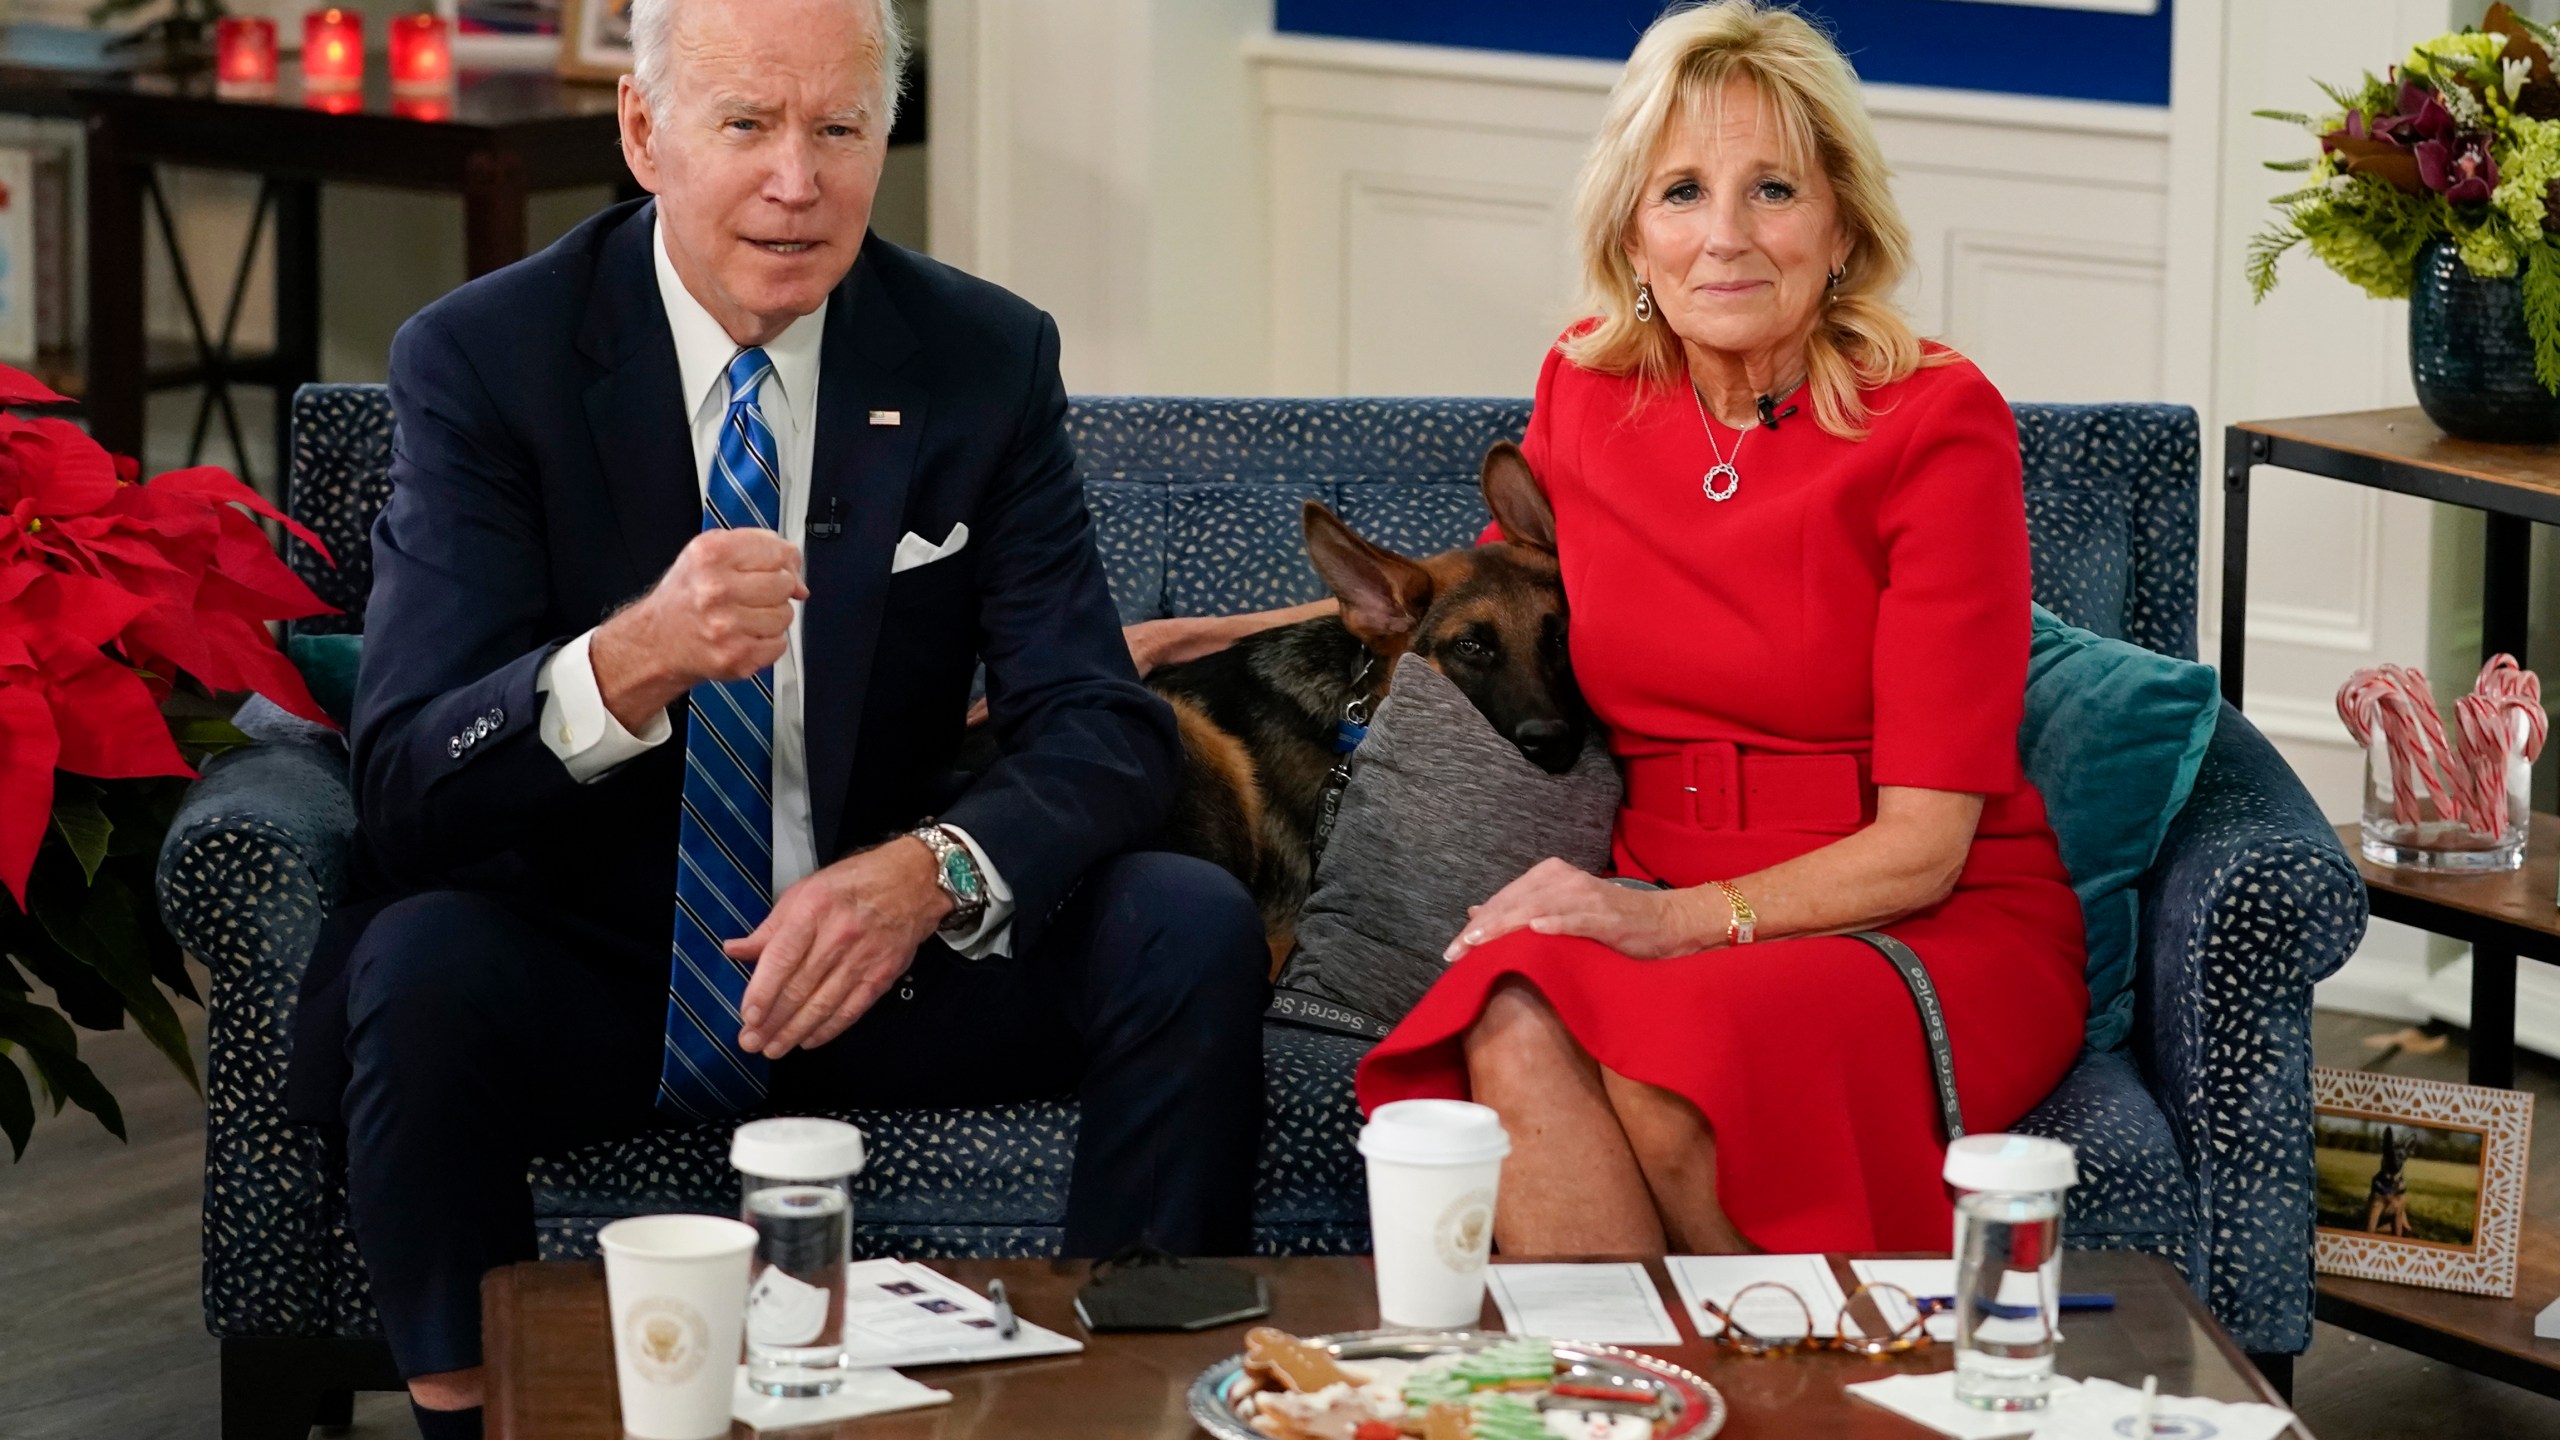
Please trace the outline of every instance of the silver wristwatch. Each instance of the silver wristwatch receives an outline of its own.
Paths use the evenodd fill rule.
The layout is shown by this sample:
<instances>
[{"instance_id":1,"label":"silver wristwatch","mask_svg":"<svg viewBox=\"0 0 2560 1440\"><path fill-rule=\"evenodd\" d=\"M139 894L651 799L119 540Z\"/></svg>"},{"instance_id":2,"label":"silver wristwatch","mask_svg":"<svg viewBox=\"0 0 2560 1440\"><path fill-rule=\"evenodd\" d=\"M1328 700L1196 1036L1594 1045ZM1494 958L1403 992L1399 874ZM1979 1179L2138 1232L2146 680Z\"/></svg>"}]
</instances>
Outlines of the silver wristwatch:
<instances>
[{"instance_id":1,"label":"silver wristwatch","mask_svg":"<svg viewBox=\"0 0 2560 1440\"><path fill-rule=\"evenodd\" d=\"M923 843L935 856L937 885L953 902L953 910L939 928L944 935L965 935L976 929L989 904L983 879L972 852L942 825L929 821L908 833Z\"/></svg>"}]
</instances>

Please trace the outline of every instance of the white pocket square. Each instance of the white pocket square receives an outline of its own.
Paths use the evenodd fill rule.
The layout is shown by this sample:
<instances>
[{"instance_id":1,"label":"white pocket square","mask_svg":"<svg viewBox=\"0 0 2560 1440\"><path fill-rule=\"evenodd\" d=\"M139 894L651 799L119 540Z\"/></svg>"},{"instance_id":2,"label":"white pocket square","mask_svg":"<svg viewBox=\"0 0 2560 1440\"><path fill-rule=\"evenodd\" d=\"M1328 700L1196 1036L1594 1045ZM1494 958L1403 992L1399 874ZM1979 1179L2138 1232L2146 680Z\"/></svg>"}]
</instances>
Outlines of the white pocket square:
<instances>
[{"instance_id":1,"label":"white pocket square","mask_svg":"<svg viewBox=\"0 0 2560 1440\"><path fill-rule=\"evenodd\" d=\"M967 544L969 533L965 523L955 523L948 537L938 546L913 532L906 533L895 548L891 570L893 575L947 558L961 551Z\"/></svg>"}]
</instances>

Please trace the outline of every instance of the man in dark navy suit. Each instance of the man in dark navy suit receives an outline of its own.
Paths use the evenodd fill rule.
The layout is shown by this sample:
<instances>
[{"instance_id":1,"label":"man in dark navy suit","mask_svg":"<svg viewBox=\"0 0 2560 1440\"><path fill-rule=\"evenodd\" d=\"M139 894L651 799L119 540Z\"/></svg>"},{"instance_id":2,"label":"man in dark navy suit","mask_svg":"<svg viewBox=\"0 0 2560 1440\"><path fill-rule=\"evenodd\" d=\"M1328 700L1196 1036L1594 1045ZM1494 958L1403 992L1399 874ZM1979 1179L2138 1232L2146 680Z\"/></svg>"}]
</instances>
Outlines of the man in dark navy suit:
<instances>
[{"instance_id":1,"label":"man in dark navy suit","mask_svg":"<svg viewBox=\"0 0 2560 1440\"><path fill-rule=\"evenodd\" d=\"M980 1104L1074 1091L1083 1102L1064 1244L1087 1255L1142 1241L1194 1254L1245 1250L1259 1122L1263 941L1243 887L1206 863L1138 851L1167 812L1179 754L1170 712L1134 679L1074 477L1051 319L1008 293L866 235L905 47L885 0L640 0L619 115L630 168L656 199L606 210L542 253L441 299L402 328L390 364L398 432L353 729L365 886L306 982L297 1100L345 1123L352 1218L389 1339L429 1437L478 1432L480 1275L533 1252L527 1159L665 1123L723 1122L749 1109ZM1004 758L965 783L951 772L979 664Z\"/></svg>"}]
</instances>

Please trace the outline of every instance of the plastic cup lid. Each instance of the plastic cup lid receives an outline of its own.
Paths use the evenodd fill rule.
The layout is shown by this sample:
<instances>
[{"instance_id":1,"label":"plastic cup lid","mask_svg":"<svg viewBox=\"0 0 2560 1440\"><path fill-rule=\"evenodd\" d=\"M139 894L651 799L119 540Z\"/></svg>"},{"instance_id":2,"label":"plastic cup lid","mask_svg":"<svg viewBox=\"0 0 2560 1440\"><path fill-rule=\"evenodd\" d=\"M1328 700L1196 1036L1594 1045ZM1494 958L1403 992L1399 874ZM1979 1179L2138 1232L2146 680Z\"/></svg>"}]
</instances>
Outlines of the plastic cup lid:
<instances>
[{"instance_id":1,"label":"plastic cup lid","mask_svg":"<svg viewBox=\"0 0 2560 1440\"><path fill-rule=\"evenodd\" d=\"M1995 1133L1964 1136L1949 1146L1942 1173L1946 1182L1960 1189L1978 1192L2029 1193L2066 1190L2077 1182L2073 1148L2064 1142L2040 1137Z\"/></svg>"},{"instance_id":2,"label":"plastic cup lid","mask_svg":"<svg viewBox=\"0 0 2560 1440\"><path fill-rule=\"evenodd\" d=\"M1360 1133L1358 1148L1364 1156L1399 1163L1430 1165L1472 1164L1504 1157L1512 1146L1496 1112L1483 1105L1454 1100L1423 1099L1393 1102L1377 1107Z\"/></svg>"},{"instance_id":3,"label":"plastic cup lid","mask_svg":"<svg viewBox=\"0 0 2560 1440\"><path fill-rule=\"evenodd\" d=\"M753 1121L740 1125L734 1133L731 1158L736 1169L748 1175L781 1180L826 1181L861 1173L865 1162L863 1135L856 1127L840 1121L811 1117L780 1117Z\"/></svg>"}]
</instances>

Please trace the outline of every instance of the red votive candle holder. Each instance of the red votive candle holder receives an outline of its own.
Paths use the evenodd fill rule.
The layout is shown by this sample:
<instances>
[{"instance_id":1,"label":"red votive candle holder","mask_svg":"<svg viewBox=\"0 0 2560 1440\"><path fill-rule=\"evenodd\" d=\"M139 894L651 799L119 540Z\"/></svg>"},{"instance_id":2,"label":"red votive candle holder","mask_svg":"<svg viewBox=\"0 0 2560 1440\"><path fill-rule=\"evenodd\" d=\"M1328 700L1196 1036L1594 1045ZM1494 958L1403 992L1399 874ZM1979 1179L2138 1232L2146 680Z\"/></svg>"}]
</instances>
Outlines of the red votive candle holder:
<instances>
[{"instance_id":1,"label":"red votive candle holder","mask_svg":"<svg viewBox=\"0 0 2560 1440\"><path fill-rule=\"evenodd\" d=\"M306 92L344 91L361 88L364 65L363 19L357 11L330 7L309 12L304 18L304 43L301 61Z\"/></svg>"},{"instance_id":2,"label":"red votive candle holder","mask_svg":"<svg viewBox=\"0 0 2560 1440\"><path fill-rule=\"evenodd\" d=\"M276 25L269 18L251 16L222 16L216 23L216 76L218 93L226 95L260 95L272 93L277 83L279 62Z\"/></svg>"},{"instance_id":3,"label":"red votive candle holder","mask_svg":"<svg viewBox=\"0 0 2560 1440\"><path fill-rule=\"evenodd\" d=\"M402 14L390 23L389 60L394 93L414 95L440 93L451 84L452 72L449 28L446 21L435 13Z\"/></svg>"}]
</instances>

